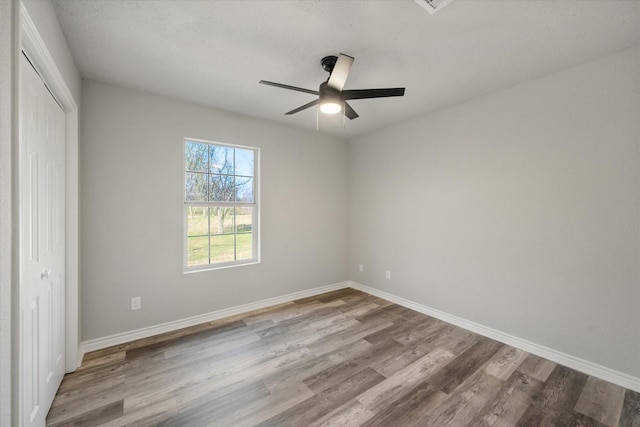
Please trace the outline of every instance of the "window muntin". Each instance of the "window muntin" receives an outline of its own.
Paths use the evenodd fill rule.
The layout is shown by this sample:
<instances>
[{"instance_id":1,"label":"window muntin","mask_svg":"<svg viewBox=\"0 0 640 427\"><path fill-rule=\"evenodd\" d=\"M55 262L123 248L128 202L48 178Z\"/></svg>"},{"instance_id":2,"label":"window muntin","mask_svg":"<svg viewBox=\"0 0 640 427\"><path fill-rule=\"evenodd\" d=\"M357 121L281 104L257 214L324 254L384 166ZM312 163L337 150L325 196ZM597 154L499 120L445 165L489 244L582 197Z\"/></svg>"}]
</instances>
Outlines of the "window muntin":
<instances>
[{"instance_id":1,"label":"window muntin","mask_svg":"<svg viewBox=\"0 0 640 427\"><path fill-rule=\"evenodd\" d=\"M258 150L250 147L241 147L205 141L186 139L184 147L185 173L185 270L198 270L258 262L258 242L257 166Z\"/></svg>"}]
</instances>

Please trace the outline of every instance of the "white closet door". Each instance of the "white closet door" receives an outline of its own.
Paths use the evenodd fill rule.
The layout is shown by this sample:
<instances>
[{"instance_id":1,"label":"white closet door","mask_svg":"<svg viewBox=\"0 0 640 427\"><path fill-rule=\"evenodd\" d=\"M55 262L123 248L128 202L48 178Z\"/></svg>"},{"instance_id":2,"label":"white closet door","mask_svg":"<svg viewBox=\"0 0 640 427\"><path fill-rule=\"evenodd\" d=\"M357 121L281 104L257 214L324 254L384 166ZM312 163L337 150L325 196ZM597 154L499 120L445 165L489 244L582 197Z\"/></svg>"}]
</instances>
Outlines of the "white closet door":
<instances>
[{"instance_id":1,"label":"white closet door","mask_svg":"<svg viewBox=\"0 0 640 427\"><path fill-rule=\"evenodd\" d=\"M65 351L65 171L65 115L29 62L21 54L20 83L20 112L19 171L20 295L20 395L21 421L23 426L44 426L47 413L64 375Z\"/></svg>"}]
</instances>

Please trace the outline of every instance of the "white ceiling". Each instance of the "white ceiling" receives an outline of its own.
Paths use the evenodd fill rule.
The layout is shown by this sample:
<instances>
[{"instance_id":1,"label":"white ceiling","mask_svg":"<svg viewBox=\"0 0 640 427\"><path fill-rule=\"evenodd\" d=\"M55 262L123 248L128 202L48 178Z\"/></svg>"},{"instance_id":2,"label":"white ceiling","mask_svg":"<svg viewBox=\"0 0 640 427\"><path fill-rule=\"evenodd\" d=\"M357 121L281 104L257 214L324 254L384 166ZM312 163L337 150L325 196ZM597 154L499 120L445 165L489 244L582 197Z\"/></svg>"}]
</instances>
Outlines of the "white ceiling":
<instances>
[{"instance_id":1,"label":"white ceiling","mask_svg":"<svg viewBox=\"0 0 640 427\"><path fill-rule=\"evenodd\" d=\"M316 129L316 109L312 108L292 116L284 116L285 112L313 100L314 96L257 84L262 79L313 89L329 76L320 66L322 56L344 53L356 58L344 89L405 86L405 97L349 101L360 117L343 125L340 117L320 116L320 131L348 137L364 133L557 71L640 43L640 0L455 0L435 15L430 15L412 0L330 1L326 0L250 1L182 0L53 0L55 10L82 77L178 98L239 113L312 129Z\"/></svg>"}]
</instances>

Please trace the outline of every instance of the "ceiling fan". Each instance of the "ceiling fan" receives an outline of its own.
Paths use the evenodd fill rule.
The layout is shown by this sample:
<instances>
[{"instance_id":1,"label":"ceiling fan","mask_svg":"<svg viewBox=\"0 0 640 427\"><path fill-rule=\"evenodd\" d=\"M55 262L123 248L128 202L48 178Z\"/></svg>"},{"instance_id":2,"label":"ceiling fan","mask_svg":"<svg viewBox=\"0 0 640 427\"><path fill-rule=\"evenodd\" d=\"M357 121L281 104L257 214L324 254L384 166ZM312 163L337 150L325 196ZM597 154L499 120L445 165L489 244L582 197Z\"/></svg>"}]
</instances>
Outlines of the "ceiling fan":
<instances>
[{"instance_id":1,"label":"ceiling fan","mask_svg":"<svg viewBox=\"0 0 640 427\"><path fill-rule=\"evenodd\" d=\"M350 71L354 58L341 53L338 57L334 56L326 56L321 61L322 68L330 74L328 80L321 83L318 90L312 90L278 83L262 80L258 83L286 89L317 95L317 99L290 111L284 114L291 115L306 109L315 105L319 105L321 111L326 114L335 114L341 112L347 117L352 120L359 116L351 106L346 102L347 100L388 97L403 96L406 88L354 89L356 90L343 90L345 83Z\"/></svg>"}]
</instances>

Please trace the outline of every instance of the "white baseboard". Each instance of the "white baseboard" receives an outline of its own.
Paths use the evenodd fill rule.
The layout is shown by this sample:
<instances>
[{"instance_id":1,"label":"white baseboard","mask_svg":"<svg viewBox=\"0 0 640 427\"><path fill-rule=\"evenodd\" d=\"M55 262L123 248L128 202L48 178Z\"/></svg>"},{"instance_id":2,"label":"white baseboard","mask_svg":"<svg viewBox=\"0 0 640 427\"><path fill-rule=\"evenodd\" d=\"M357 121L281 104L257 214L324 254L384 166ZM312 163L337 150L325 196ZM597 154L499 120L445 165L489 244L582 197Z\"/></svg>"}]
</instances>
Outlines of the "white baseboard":
<instances>
[{"instance_id":1,"label":"white baseboard","mask_svg":"<svg viewBox=\"0 0 640 427\"><path fill-rule=\"evenodd\" d=\"M116 345L165 333L200 324L243 313L320 294L349 287L349 281L335 284L319 287L290 294L266 299L246 304L186 318L135 330L112 335L105 337L82 342L80 349L81 354L106 348Z\"/></svg>"},{"instance_id":2,"label":"white baseboard","mask_svg":"<svg viewBox=\"0 0 640 427\"><path fill-rule=\"evenodd\" d=\"M481 335L520 349L584 373L640 393L640 379L585 360L514 336L482 325L403 298L350 280L349 286L353 288L392 302L413 310L430 316Z\"/></svg>"}]
</instances>

